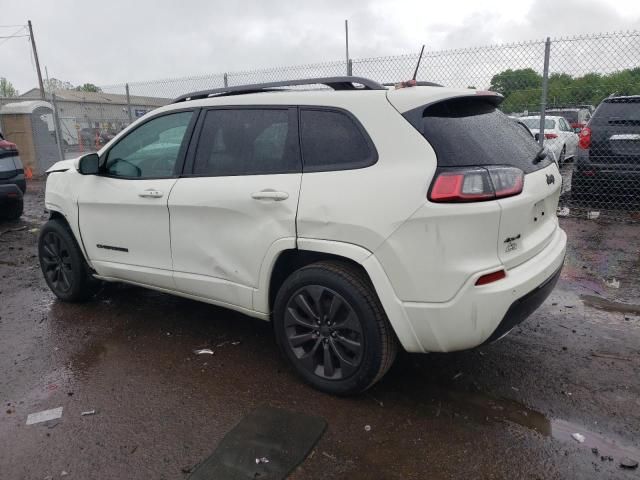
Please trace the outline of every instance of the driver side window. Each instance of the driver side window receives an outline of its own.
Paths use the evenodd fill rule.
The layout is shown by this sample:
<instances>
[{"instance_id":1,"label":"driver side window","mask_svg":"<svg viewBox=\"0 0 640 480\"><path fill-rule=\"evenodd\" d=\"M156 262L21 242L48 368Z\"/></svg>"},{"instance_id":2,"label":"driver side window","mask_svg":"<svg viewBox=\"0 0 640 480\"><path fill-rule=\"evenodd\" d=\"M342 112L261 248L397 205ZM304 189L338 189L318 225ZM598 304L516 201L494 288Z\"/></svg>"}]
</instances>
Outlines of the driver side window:
<instances>
[{"instance_id":1,"label":"driver side window","mask_svg":"<svg viewBox=\"0 0 640 480\"><path fill-rule=\"evenodd\" d=\"M129 178L167 178L173 176L176 163L186 131L194 112L180 112L163 116L153 119L139 127L127 135L112 147L108 152L103 172L110 176Z\"/></svg>"}]
</instances>

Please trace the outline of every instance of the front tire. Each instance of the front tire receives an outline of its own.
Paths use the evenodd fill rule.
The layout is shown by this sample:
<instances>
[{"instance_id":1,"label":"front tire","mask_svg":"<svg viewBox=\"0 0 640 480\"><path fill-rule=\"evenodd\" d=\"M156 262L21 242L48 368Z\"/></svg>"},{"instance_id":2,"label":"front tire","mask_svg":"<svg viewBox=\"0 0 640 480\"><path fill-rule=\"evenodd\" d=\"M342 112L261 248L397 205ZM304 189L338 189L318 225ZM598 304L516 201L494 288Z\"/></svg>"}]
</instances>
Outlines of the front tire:
<instances>
[{"instance_id":1,"label":"front tire","mask_svg":"<svg viewBox=\"0 0 640 480\"><path fill-rule=\"evenodd\" d=\"M317 389L330 394L345 395L360 393L378 381L392 365L397 352L397 341L374 289L367 277L357 268L346 263L331 261L323 261L306 266L293 273L284 283L276 296L274 308L274 326L277 343L297 373L308 383Z\"/></svg>"},{"instance_id":2,"label":"front tire","mask_svg":"<svg viewBox=\"0 0 640 480\"><path fill-rule=\"evenodd\" d=\"M50 289L61 300L69 302L80 302L86 300L95 293L98 281L94 279L74 238L67 225L59 219L50 219L41 230L38 245L38 251L41 270Z\"/></svg>"}]
</instances>

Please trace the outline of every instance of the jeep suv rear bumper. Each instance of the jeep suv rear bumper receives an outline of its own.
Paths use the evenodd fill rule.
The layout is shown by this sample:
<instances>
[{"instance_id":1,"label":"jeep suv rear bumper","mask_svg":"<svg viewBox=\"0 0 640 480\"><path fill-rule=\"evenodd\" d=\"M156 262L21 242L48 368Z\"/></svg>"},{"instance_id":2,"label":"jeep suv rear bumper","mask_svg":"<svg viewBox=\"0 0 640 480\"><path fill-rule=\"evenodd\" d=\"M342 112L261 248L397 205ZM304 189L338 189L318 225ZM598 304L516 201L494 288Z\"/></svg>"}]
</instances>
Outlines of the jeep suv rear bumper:
<instances>
[{"instance_id":1,"label":"jeep suv rear bumper","mask_svg":"<svg viewBox=\"0 0 640 480\"><path fill-rule=\"evenodd\" d=\"M566 248L566 233L558 227L547 246L538 254L522 264L508 270L506 278L486 285L475 286L476 275L469 279L455 297L450 301L439 303L401 302L405 321L390 316L391 322L397 330L399 326L406 322L407 330L413 334L415 342L402 341L406 334L397 334L407 351L424 352L445 352L469 349L502 337L539 307L552 290L559 276L564 260ZM477 272L481 275L488 272Z\"/></svg>"}]
</instances>

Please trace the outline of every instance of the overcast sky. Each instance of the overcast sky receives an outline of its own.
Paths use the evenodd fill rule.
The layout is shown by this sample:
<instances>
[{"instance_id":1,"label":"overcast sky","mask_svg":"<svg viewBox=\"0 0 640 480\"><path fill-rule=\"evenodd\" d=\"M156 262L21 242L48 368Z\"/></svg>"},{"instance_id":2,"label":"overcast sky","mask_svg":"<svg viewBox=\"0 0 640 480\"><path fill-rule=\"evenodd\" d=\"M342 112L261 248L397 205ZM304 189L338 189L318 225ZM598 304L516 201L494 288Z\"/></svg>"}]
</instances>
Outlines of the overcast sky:
<instances>
[{"instance_id":1,"label":"overcast sky","mask_svg":"<svg viewBox=\"0 0 640 480\"><path fill-rule=\"evenodd\" d=\"M215 0L152 1L140 0L97 2L58 0L51 2L0 0L0 37L14 33L19 27L4 28L5 25L20 25L32 20L42 67L47 66L50 76L77 84L88 82L101 85L184 76L338 60L344 58L344 18L350 21L350 55L355 58L413 53L424 43L432 50L447 49L588 33L640 28L640 1L636 0L474 0L450 0L439 2L420 0L318 0L311 2L276 0L227 1ZM0 76L6 77L22 92L38 85L27 37L0 41Z\"/></svg>"}]
</instances>

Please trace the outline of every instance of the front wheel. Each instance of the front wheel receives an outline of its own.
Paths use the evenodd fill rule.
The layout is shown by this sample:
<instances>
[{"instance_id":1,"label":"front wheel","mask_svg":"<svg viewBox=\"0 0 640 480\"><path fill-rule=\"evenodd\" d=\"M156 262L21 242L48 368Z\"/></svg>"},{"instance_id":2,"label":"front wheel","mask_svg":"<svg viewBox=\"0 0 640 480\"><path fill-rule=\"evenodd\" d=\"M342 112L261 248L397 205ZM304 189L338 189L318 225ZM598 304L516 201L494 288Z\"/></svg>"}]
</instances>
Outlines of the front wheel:
<instances>
[{"instance_id":1,"label":"front wheel","mask_svg":"<svg viewBox=\"0 0 640 480\"><path fill-rule=\"evenodd\" d=\"M85 300L94 294L98 283L93 277L75 240L68 228L63 222L57 219L51 219L44 226L41 231L38 244L38 250L40 265L48 286L57 297L64 301L73 302L79 302Z\"/></svg>"},{"instance_id":2,"label":"front wheel","mask_svg":"<svg viewBox=\"0 0 640 480\"><path fill-rule=\"evenodd\" d=\"M373 287L363 273L355 267L341 262L325 261L309 265L295 272L286 280L276 296L274 311L274 326L277 343L298 374L307 382L317 389L331 394L346 395L362 392L379 380L393 364L397 350L397 341Z\"/></svg>"}]
</instances>

